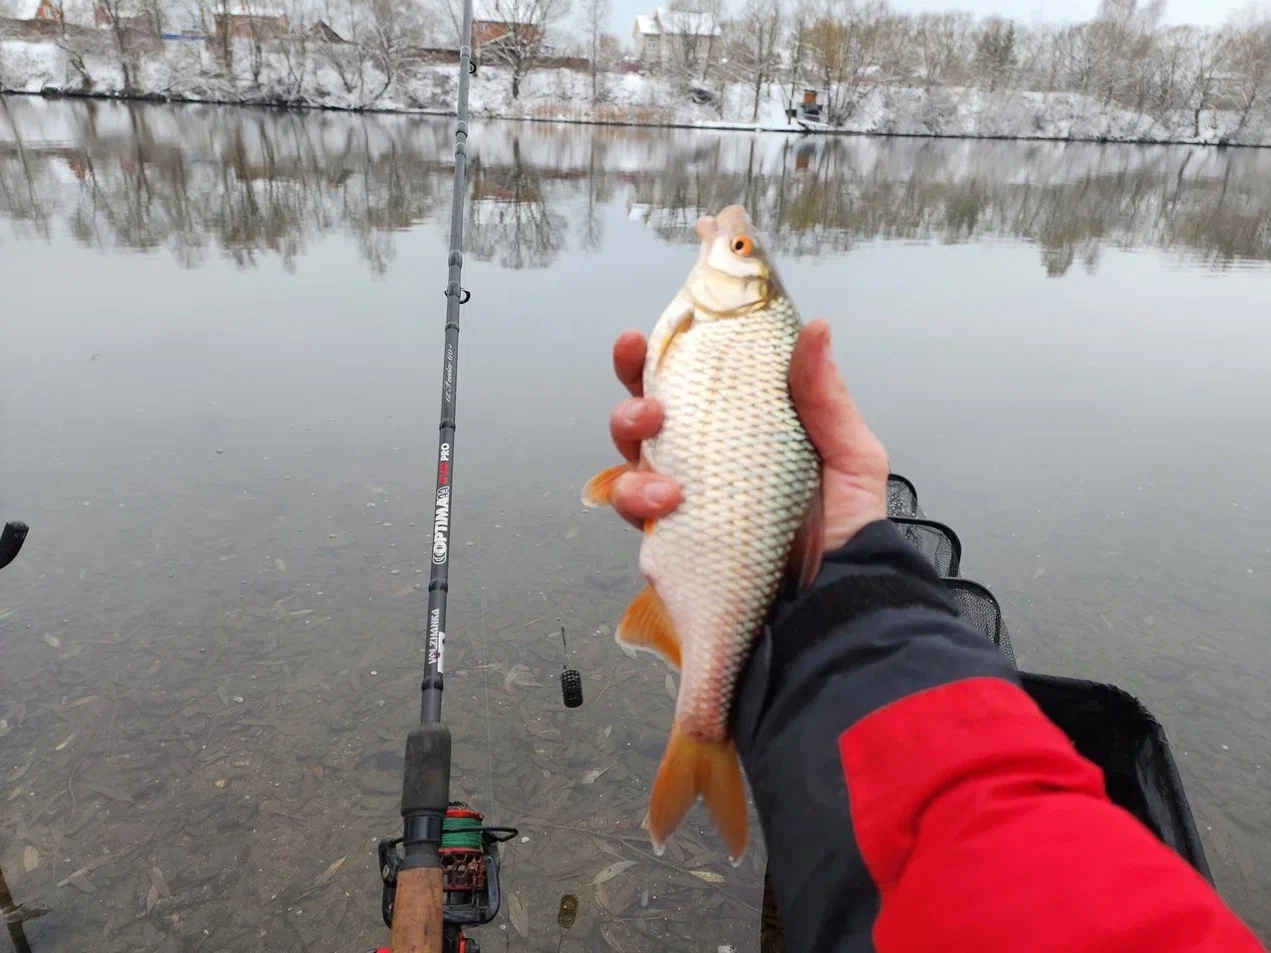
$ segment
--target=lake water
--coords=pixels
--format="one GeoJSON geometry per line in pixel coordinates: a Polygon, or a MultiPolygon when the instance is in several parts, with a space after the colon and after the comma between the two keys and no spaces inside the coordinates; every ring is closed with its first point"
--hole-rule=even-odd
{"type": "MultiPolygon", "coordinates": [[[[605,420],[620,392],[609,368],[609,344],[624,327],[649,328],[692,264],[695,217],[742,200],[775,244],[785,280],[804,313],[833,322],[838,362],[899,471],[916,482],[926,511],[962,536],[965,572],[999,595],[1023,667],[1113,681],[1142,698],[1169,730],[1220,890],[1271,940],[1271,703],[1267,614],[1271,581],[1271,324],[1271,153],[1240,150],[837,138],[483,123],[475,125],[461,362],[446,716],[455,731],[454,794],[523,833],[506,851],[505,889],[527,913],[479,932],[486,950],[758,950],[763,849],[733,871],[699,807],[663,859],[652,858],[640,823],[673,708],[664,667],[622,655],[607,633],[638,586],[636,536],[608,514],[581,511],[581,482],[614,459],[605,420]],[[587,705],[569,712],[560,705],[558,617],[585,681],[587,705]],[[555,914],[562,893],[579,897],[578,923],[565,932],[555,914]],[[598,886],[596,876],[619,860],[636,863],[598,886]]],[[[418,706],[440,372],[451,122],[440,119],[0,99],[0,517],[32,525],[25,551],[0,577],[0,864],[16,899],[52,908],[25,927],[35,950],[362,950],[383,941],[373,838],[398,832],[400,749],[418,706]]]]}

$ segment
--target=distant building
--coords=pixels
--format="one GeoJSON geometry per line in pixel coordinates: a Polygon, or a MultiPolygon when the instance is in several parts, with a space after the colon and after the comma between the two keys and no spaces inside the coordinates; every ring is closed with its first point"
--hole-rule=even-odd
{"type": "Polygon", "coordinates": [[[513,35],[518,36],[528,43],[534,42],[542,37],[542,30],[537,26],[530,24],[512,24],[505,21],[495,20],[473,20],[473,39],[475,44],[480,47],[487,47],[495,45],[513,35]]]}
{"type": "Polygon", "coordinates": [[[324,20],[317,20],[308,32],[308,36],[313,39],[328,43],[337,44],[344,44],[348,42],[324,20]]]}
{"type": "Polygon", "coordinates": [[[62,7],[51,0],[18,0],[12,15],[12,19],[22,21],[40,21],[56,23],[61,23],[63,19],[62,7]]]}
{"type": "Polygon", "coordinates": [[[121,0],[108,5],[100,0],[95,5],[95,25],[102,29],[116,26],[122,30],[157,36],[161,31],[161,26],[157,20],[157,6],[148,11],[142,9],[140,3],[121,0]]]}
{"type": "Polygon", "coordinates": [[[542,30],[537,26],[530,24],[511,24],[504,21],[490,20],[473,20],[473,39],[478,46],[491,46],[514,35],[519,37],[528,43],[541,38],[542,30]]]}
{"type": "Polygon", "coordinates": [[[527,45],[541,41],[543,34],[542,27],[529,23],[518,23],[513,19],[522,8],[528,14],[532,9],[530,5],[519,0],[512,0],[506,11],[499,2],[489,3],[479,0],[474,6],[474,14],[472,40],[476,48],[495,46],[513,36],[517,36],[527,45]]]}
{"type": "Polygon", "coordinates": [[[633,31],[634,59],[645,69],[663,69],[676,64],[704,60],[723,32],[713,14],[658,8],[652,16],[637,15],[633,31]]]}
{"type": "Polygon", "coordinates": [[[290,33],[289,19],[285,11],[266,3],[248,3],[243,0],[234,0],[228,6],[228,12],[214,12],[215,37],[222,41],[227,35],[231,38],[238,39],[277,40],[286,36],[290,33]]]}

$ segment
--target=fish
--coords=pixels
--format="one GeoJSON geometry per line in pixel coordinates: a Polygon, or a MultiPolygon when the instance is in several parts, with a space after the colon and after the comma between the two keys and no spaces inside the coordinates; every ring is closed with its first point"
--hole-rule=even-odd
{"type": "Polygon", "coordinates": [[[649,339],[643,378],[645,396],[660,401],[665,419],[659,434],[643,443],[639,460],[607,469],[590,480],[582,491],[585,506],[611,506],[616,480],[631,469],[652,470],[681,484],[681,504],[670,516],[645,524],[638,564],[647,584],[625,611],[614,634],[621,645],[652,652],[681,674],[669,739],[650,794],[648,828],[655,853],[662,854],[668,839],[700,797],[705,803],[735,865],[740,863],[748,842],[746,798],[739,760],[728,722],[740,672],[785,579],[807,588],[819,567],[823,538],[819,457],[798,416],[789,389],[790,363],[802,322],[745,208],[736,204],[697,221],[700,253],[681,289],[660,316],[649,339]]]}

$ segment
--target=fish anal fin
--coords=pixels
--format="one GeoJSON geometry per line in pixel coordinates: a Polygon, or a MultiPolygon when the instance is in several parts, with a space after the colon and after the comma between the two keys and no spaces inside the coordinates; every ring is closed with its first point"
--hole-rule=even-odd
{"type": "Polygon", "coordinates": [[[730,740],[719,742],[705,742],[694,739],[682,730],[677,722],[673,723],[666,750],[653,786],[649,815],[649,829],[655,852],[659,853],[699,796],[703,799],[735,865],[739,863],[746,849],[748,838],[748,824],[745,791],[735,744],[730,740]]]}
{"type": "Polygon", "coordinates": [[[651,652],[659,656],[674,669],[679,670],[681,665],[681,643],[665,604],[652,586],[646,586],[630,604],[619,622],[615,638],[621,644],[651,652]]]}
{"type": "Polygon", "coordinates": [[[590,507],[598,507],[611,506],[612,502],[614,485],[621,476],[633,469],[632,463],[623,463],[605,470],[595,476],[588,481],[583,490],[582,499],[583,504],[590,507]]]}
{"type": "Polygon", "coordinates": [[[804,520],[793,540],[787,565],[786,577],[797,586],[797,592],[803,592],[810,588],[819,571],[824,547],[824,511],[821,491],[818,487],[804,520]]]}

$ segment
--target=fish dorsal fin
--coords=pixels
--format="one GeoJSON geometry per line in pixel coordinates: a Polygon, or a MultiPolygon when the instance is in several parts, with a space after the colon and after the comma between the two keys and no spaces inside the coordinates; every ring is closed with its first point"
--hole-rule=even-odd
{"type": "Polygon", "coordinates": [[[817,488],[804,520],[793,540],[787,564],[786,577],[789,582],[794,584],[800,594],[810,588],[819,572],[824,545],[824,512],[821,488],[817,488]]]}
{"type": "Polygon", "coordinates": [[[633,600],[620,620],[615,637],[620,644],[651,652],[662,658],[668,665],[677,670],[681,668],[681,643],[665,605],[655,589],[647,585],[633,600]]]}

